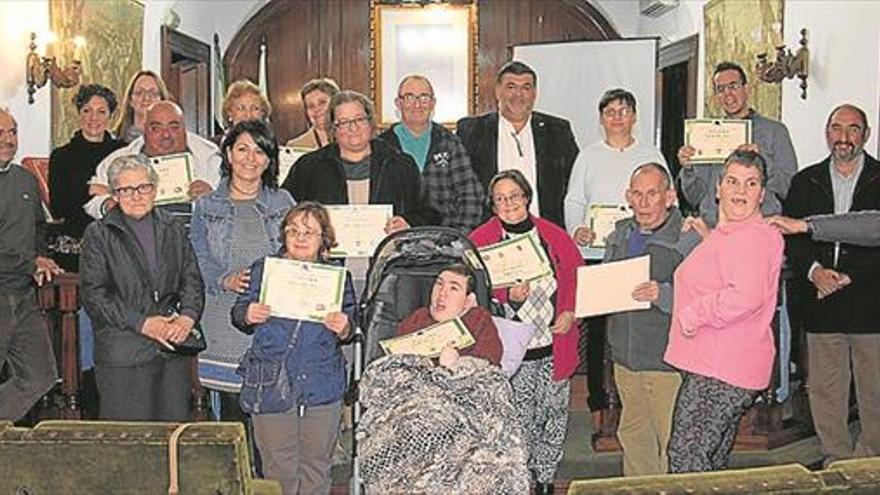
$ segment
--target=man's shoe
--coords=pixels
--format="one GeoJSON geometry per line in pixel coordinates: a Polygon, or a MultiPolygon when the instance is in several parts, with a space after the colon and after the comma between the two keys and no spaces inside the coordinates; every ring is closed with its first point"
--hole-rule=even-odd
{"type": "Polygon", "coordinates": [[[554,487],[553,483],[544,483],[536,482],[535,487],[535,495],[553,495],[554,491],[554,487]]]}

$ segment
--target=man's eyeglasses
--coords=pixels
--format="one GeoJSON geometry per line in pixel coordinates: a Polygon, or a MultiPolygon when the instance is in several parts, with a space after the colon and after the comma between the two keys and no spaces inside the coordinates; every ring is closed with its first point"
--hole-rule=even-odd
{"type": "Polygon", "coordinates": [[[131,197],[136,193],[140,195],[146,195],[151,193],[155,190],[155,185],[151,183],[145,183],[134,186],[126,186],[115,188],[115,193],[120,197],[126,198],[131,197]]]}
{"type": "Polygon", "coordinates": [[[422,105],[426,105],[434,100],[434,96],[430,94],[425,93],[416,95],[411,93],[406,93],[399,96],[405,103],[411,105],[418,101],[422,105]]]}
{"type": "Polygon", "coordinates": [[[493,196],[492,199],[493,203],[500,205],[500,204],[504,204],[517,205],[522,203],[525,199],[525,195],[521,193],[516,193],[508,196],[498,195],[493,196]]]}
{"type": "Polygon", "coordinates": [[[348,129],[346,130],[353,131],[365,127],[369,124],[369,119],[365,116],[362,116],[351,119],[337,121],[333,123],[333,127],[337,130],[348,129]]]}
{"type": "Polygon", "coordinates": [[[297,228],[292,226],[285,227],[285,233],[287,237],[306,240],[320,237],[322,232],[306,230],[301,230],[297,228]]]}
{"type": "Polygon", "coordinates": [[[716,94],[722,94],[728,90],[732,91],[736,91],[742,88],[745,85],[740,81],[736,81],[725,84],[717,84],[713,87],[716,94]]]}

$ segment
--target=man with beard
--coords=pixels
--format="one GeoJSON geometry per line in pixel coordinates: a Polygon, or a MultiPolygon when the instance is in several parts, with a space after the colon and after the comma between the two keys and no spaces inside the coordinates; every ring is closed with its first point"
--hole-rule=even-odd
{"type": "Polygon", "coordinates": [[[0,368],[7,367],[7,377],[0,385],[0,420],[19,420],[41,396],[49,390],[56,380],[56,365],[50,339],[37,305],[33,282],[40,284],[51,280],[53,275],[62,271],[46,254],[45,233],[46,224],[36,177],[12,161],[17,151],[17,123],[9,111],[0,106],[0,368]]]}
{"type": "Polygon", "coordinates": [[[569,121],[561,118],[534,111],[533,107],[537,94],[537,76],[533,69],[522,62],[510,61],[502,67],[496,79],[495,92],[498,111],[461,119],[457,124],[457,133],[468,152],[474,169],[485,191],[491,179],[500,171],[515,169],[521,172],[536,192],[530,203],[530,214],[549,220],[564,229],[563,200],[567,190],[570,172],[579,152],[569,121]]]}
{"type": "MultiPolygon", "coordinates": [[[[813,420],[827,464],[837,459],[880,455],[880,343],[880,305],[876,305],[876,294],[880,292],[880,249],[839,242],[819,242],[803,235],[788,238],[788,256],[793,262],[804,324],[807,333],[809,398],[813,420]],[[852,376],[854,380],[862,433],[854,446],[848,428],[849,398],[852,376]]],[[[784,209],[786,215],[798,219],[816,215],[880,209],[880,163],[862,149],[870,134],[865,113],[855,105],[845,104],[833,109],[826,124],[826,140],[831,153],[828,158],[799,172],[794,178],[784,209]]]]}
{"type": "MultiPolygon", "coordinates": [[[[722,62],[715,67],[713,79],[714,97],[728,119],[749,119],[752,124],[752,145],[745,145],[765,158],[767,166],[766,193],[760,209],[764,215],[778,214],[789,190],[791,179],[797,171],[797,160],[788,130],[784,124],[761,115],[749,106],[750,87],[744,70],[737,64],[730,62],[722,62]]],[[[678,157],[681,168],[678,179],[681,192],[692,206],[699,209],[700,217],[709,225],[714,225],[717,219],[716,187],[722,163],[696,167],[690,162],[696,152],[694,148],[686,145],[679,150],[678,157]]]]}

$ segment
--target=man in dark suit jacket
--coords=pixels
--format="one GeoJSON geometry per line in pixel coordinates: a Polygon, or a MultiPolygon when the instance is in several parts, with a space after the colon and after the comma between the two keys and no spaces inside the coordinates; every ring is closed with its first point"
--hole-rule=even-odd
{"type": "Polygon", "coordinates": [[[533,204],[537,209],[532,211],[564,228],[563,201],[567,188],[570,172],[579,151],[568,120],[533,111],[536,94],[537,75],[532,68],[520,62],[510,61],[498,73],[495,89],[498,111],[462,119],[457,124],[457,133],[471,157],[472,164],[485,190],[494,175],[501,170],[513,168],[519,169],[533,185],[538,193],[533,204]]]}
{"type": "MultiPolygon", "coordinates": [[[[788,253],[795,269],[793,284],[798,290],[802,320],[807,333],[810,405],[814,424],[826,463],[842,458],[880,455],[880,384],[876,375],[880,366],[880,307],[877,303],[877,295],[880,291],[880,249],[844,243],[821,242],[803,235],[787,238],[788,253]],[[854,376],[862,430],[854,447],[847,425],[851,376],[854,376]]],[[[785,214],[795,219],[816,215],[880,209],[880,163],[862,149],[870,134],[863,110],[851,105],[841,105],[832,112],[826,125],[826,138],[831,154],[828,158],[797,173],[793,179],[784,207],[785,214]]]]}

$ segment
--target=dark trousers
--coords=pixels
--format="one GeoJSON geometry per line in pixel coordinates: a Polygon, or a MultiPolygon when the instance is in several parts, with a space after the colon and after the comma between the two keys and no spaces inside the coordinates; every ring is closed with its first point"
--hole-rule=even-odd
{"type": "Polygon", "coordinates": [[[607,318],[603,316],[584,319],[587,337],[587,349],[586,361],[588,394],[587,405],[591,413],[608,408],[608,398],[605,386],[605,362],[606,336],[606,326],[607,318]]]}
{"type": "Polygon", "coordinates": [[[733,448],[740,419],[745,411],[752,403],[757,392],[734,386],[716,379],[683,371],[673,418],[672,431],[668,449],[668,464],[671,473],[701,472],[720,470],[726,468],[733,448]]]}
{"type": "Polygon", "coordinates": [[[51,388],[57,379],[56,362],[48,332],[41,317],[32,290],[18,294],[0,294],[0,367],[7,365],[7,379],[0,384],[0,419],[16,421],[24,416],[37,400],[51,388]]]}
{"type": "Polygon", "coordinates": [[[133,421],[167,421],[182,422],[191,420],[191,381],[188,357],[169,354],[163,354],[142,365],[119,367],[96,365],[96,374],[98,389],[100,396],[100,417],[106,420],[133,421]]]}

